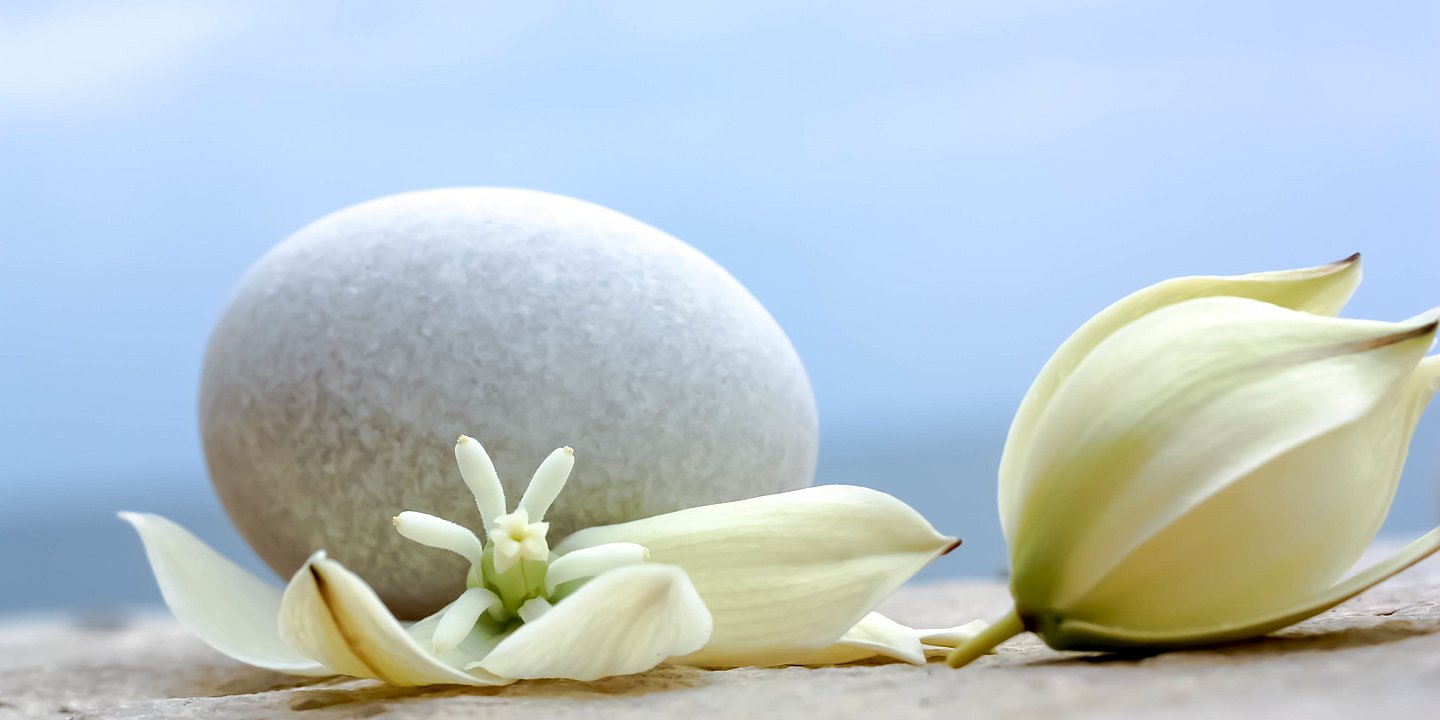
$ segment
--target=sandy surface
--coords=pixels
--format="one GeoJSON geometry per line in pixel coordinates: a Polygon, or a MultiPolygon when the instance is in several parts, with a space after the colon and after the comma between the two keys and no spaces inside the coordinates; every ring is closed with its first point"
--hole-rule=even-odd
{"type": "MultiPolygon", "coordinates": [[[[778,718],[1078,718],[1339,717],[1440,718],[1440,562],[1429,561],[1331,612],[1270,638],[1213,649],[1140,658],[1058,653],[1025,636],[1006,643],[997,654],[959,672],[934,661],[927,667],[896,665],[708,671],[667,667],[643,675],[586,683],[563,681],[525,682],[498,689],[398,689],[361,681],[305,680],[247,667],[216,654],[165,617],[145,615],[0,624],[0,718],[86,718],[199,717],[212,718],[526,718],[778,718]]],[[[920,626],[995,615],[1006,606],[1001,583],[954,582],[904,588],[883,608],[897,618],[920,626]]]]}

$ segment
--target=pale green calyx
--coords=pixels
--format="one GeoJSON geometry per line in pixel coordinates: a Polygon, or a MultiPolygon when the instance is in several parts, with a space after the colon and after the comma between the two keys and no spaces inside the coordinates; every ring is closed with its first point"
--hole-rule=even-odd
{"type": "Polygon", "coordinates": [[[1440,384],[1440,359],[1425,356],[1436,336],[1436,312],[1395,324],[1329,317],[1353,285],[1335,269],[1269,274],[1266,283],[1229,284],[1219,293],[1171,297],[1163,290],[1142,291],[1146,312],[1105,311],[1122,319],[1104,327],[1087,322],[1083,344],[1070,339],[1047,365],[1046,387],[1026,395],[1026,414],[1013,424],[1000,479],[1012,568],[1013,610],[950,656],[951,665],[962,666],[1013,634],[1029,630],[1056,649],[1177,648],[1262,635],[1330,608],[1440,548],[1439,529],[1369,571],[1344,576],[1375,535],[1388,510],[1417,420],[1440,384]],[[1315,314],[1241,295],[1260,286],[1266,299],[1327,313],[1315,314]],[[1329,298],[1317,307],[1299,301],[1317,292],[1329,298]]]}

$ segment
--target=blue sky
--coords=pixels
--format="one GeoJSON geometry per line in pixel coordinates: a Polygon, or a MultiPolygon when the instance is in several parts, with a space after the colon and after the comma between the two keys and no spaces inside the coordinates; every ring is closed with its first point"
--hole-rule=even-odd
{"type": "MultiPolygon", "coordinates": [[[[379,195],[445,185],[534,187],[606,204],[671,232],[716,258],[752,290],[790,333],[812,377],[822,415],[822,476],[886,488],[940,517],[953,508],[973,551],[970,572],[997,567],[999,542],[993,519],[993,466],[1009,415],[1046,355],[1076,326],[1115,297],[1168,276],[1305,266],[1364,251],[1368,278],[1347,314],[1398,320],[1440,303],[1440,8],[1430,2],[1299,2],[997,1],[993,2],[599,3],[6,3],[0,18],[0,498],[15,532],[29,532],[41,510],[107,523],[112,504],[176,498],[213,515],[196,433],[196,386],[205,339],[236,280],[268,247],[321,214],[379,195]]],[[[1423,425],[1393,530],[1415,531],[1433,522],[1440,432],[1434,419],[1423,425]]]]}

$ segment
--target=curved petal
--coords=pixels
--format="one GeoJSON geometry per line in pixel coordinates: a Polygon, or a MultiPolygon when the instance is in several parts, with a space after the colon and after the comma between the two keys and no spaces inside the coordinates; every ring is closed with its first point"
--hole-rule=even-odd
{"type": "Polygon", "coordinates": [[[1284,307],[1320,315],[1335,315],[1343,306],[1361,280],[1361,266],[1358,254],[1339,262],[1310,268],[1232,276],[1199,276],[1170,279],[1135,292],[1104,309],[1079,328],[1055,351],[1034,380],[1015,415],[1004,446],[999,473],[999,505],[1002,528],[1009,539],[1018,520],[1018,499],[1023,491],[1023,464],[1029,452],[1030,437],[1041,414],[1063,382],[1096,346],[1120,328],[1159,308],[1200,297],[1231,296],[1255,299],[1284,307]]]}
{"type": "Polygon", "coordinates": [[[422,648],[394,617],[366,583],[339,563],[318,552],[294,576],[284,592],[280,612],[280,629],[282,636],[297,649],[341,673],[358,677],[378,679],[397,686],[452,684],[467,685],[503,685],[510,681],[484,672],[470,673],[446,664],[422,648]]]}
{"type": "Polygon", "coordinates": [[[118,516],[133,526],[140,536],[165,602],[180,623],[212,647],[231,658],[256,666],[297,675],[332,675],[332,671],[298,652],[282,640],[278,625],[281,589],[261,580],[218,553],[179,525],[159,515],[123,512],[118,516]]]}
{"type": "Polygon", "coordinates": [[[479,667],[497,675],[514,678],[557,678],[583,680],[643,672],[674,656],[689,653],[704,645],[711,632],[711,616],[682,569],[670,565],[642,564],[617,569],[600,575],[536,619],[519,627],[481,660],[466,667],[479,667]]]}
{"type": "Polygon", "coordinates": [[[1434,392],[1426,380],[1423,366],[1358,420],[1321,435],[1265,463],[1169,523],[1124,558],[1082,600],[1066,608],[1066,616],[1135,631],[1238,623],[1269,615],[1336,583],[1353,565],[1378,532],[1392,502],[1415,427],[1434,392]],[[1255,532],[1232,532],[1237,527],[1255,528],[1255,532]],[[1297,548],[1305,549],[1297,561],[1297,548]]]}
{"type": "Polygon", "coordinates": [[[710,643],[684,661],[696,665],[735,666],[765,663],[775,648],[822,649],[832,644],[856,624],[887,595],[930,561],[959,544],[955,539],[940,534],[914,510],[889,495],[862,487],[831,485],[690,509],[616,525],[588,528],[570,536],[558,546],[562,553],[614,542],[634,542],[648,549],[653,562],[676,564],[685,569],[715,620],[710,643]]]}
{"type": "Polygon", "coordinates": [[[1417,375],[1418,382],[1422,383],[1432,396],[1440,390],[1440,355],[1426,357],[1418,366],[1417,375]]]}
{"type": "Polygon", "coordinates": [[[1041,633],[1047,644],[1057,649],[1083,650],[1088,649],[1147,648],[1181,648],[1215,644],[1264,635],[1309,618],[1330,609],[1410,567],[1440,550],[1440,527],[1407,545],[1391,557],[1321,592],[1271,615],[1244,623],[1159,631],[1136,631],[1110,627],[1088,622],[1062,620],[1054,628],[1041,633]]]}
{"type": "Polygon", "coordinates": [[[1417,327],[1320,317],[1239,298],[1205,298],[1163,308],[1127,326],[1096,348],[1055,397],[1036,429],[1026,472],[1034,491],[1025,497],[1012,546],[1016,598],[1023,612],[1051,609],[1063,612],[1144,541],[1232,483],[1308,441],[1361,419],[1411,374],[1435,335],[1434,323],[1417,327]]]}

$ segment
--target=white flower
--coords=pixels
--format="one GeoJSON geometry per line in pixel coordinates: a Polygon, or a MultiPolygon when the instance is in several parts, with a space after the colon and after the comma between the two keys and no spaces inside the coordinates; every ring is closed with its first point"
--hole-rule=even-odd
{"type": "Polygon", "coordinates": [[[910,629],[871,611],[880,600],[927,563],[959,542],[936,532],[917,512],[886,494],[858,487],[826,486],[672,513],[635,522],[582,530],[551,551],[544,515],[567,481],[575,459],[569,447],[554,451],[542,464],[514,510],[507,512],[503,489],[490,459],[478,442],[462,436],[456,446],[457,462],[483,519],[486,541],[458,524],[422,513],[404,511],[394,518],[395,529],[410,540],[458,554],[470,562],[463,593],[437,614],[408,626],[397,620],[364,581],[320,550],[295,574],[283,593],[223,558],[184,529],[157,515],[121,513],[140,534],[166,602],[180,622],[217,650],[253,665],[301,675],[343,674],[401,685],[497,685],[530,678],[591,679],[644,671],[666,661],[710,666],[838,663],[879,656],[918,664],[972,636],[984,623],[934,630],[910,629]]]}
{"type": "Polygon", "coordinates": [[[1440,357],[1424,357],[1435,337],[1437,312],[1397,324],[1332,318],[1359,280],[1355,258],[1329,267],[1228,278],[1183,278],[1143,290],[1100,313],[1066,342],[1041,372],[1012,426],[1000,472],[1001,511],[1011,552],[1013,611],[950,655],[951,665],[964,665],[1012,635],[1029,629],[1056,649],[1170,648],[1209,644],[1264,634],[1324,611],[1440,549],[1440,530],[1430,533],[1372,569],[1344,577],[1374,536],[1389,509],[1415,424],[1440,383],[1440,357]]]}

